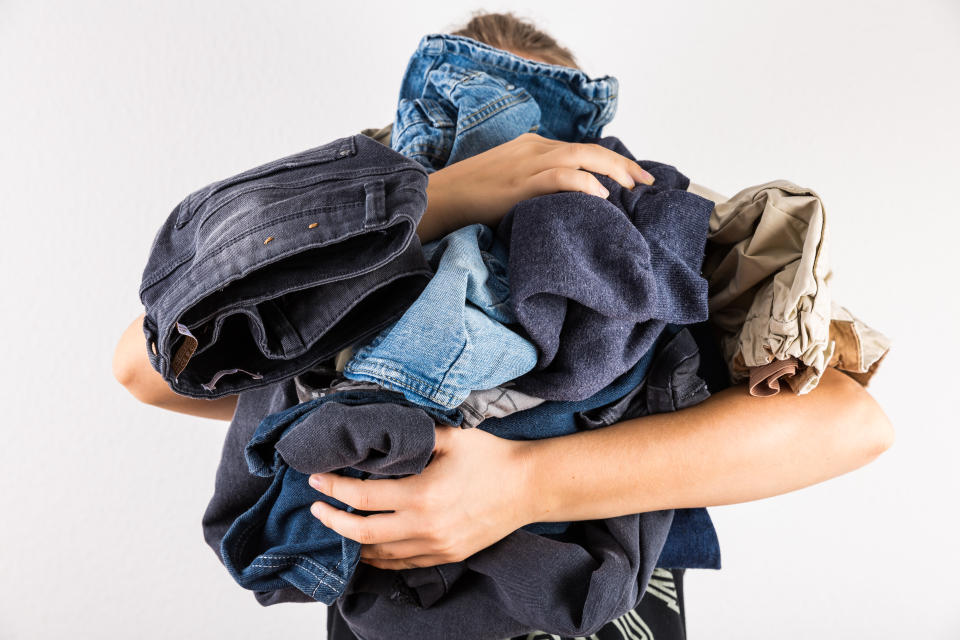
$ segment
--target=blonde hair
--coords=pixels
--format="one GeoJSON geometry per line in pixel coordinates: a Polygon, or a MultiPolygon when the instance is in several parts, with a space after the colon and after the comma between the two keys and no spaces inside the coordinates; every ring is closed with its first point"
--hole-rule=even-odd
{"type": "Polygon", "coordinates": [[[563,65],[579,69],[572,52],[558,43],[554,38],[537,28],[532,22],[519,18],[512,13],[487,13],[481,12],[474,15],[467,24],[451,34],[465,36],[497,48],[509,50],[521,55],[530,54],[553,64],[563,65]]]}

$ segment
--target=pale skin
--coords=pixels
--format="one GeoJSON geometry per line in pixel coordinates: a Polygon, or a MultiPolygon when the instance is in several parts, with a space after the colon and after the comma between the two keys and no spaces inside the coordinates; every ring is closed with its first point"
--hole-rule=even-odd
{"type": "MultiPolygon", "coordinates": [[[[689,409],[621,422],[606,428],[535,441],[510,441],[481,430],[437,425],[434,457],[421,474],[395,479],[361,480],[330,473],[310,476],[312,487],[360,510],[384,512],[365,516],[348,513],[317,500],[311,510],[326,526],[361,544],[360,561],[385,569],[421,567],[460,561],[531,522],[597,519],[670,508],[712,506],[751,501],[797,490],[864,466],[892,445],[895,431],[883,411],[866,390],[844,374],[828,368],[817,388],[803,397],[787,393],[765,398],[750,397],[744,385],[734,386],[689,409]]],[[[579,191],[605,197],[606,192],[590,171],[606,175],[628,188],[653,181],[636,163],[597,145],[564,143],[528,134],[429,175],[428,205],[416,232],[424,243],[473,222],[495,224],[517,201],[559,191],[579,191]]],[[[210,401],[176,395],[148,362],[140,315],[124,332],[114,354],[114,375],[138,400],[158,407],[202,417],[231,420],[236,406],[236,395],[210,401]]]]}

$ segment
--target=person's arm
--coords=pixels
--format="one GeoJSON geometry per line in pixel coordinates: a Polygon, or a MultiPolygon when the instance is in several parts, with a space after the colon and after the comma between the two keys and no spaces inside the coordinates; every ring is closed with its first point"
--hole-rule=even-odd
{"type": "Polygon", "coordinates": [[[116,379],[137,399],[144,403],[177,412],[213,419],[232,420],[238,396],[232,395],[210,400],[187,397],[174,392],[160,374],[152,366],[147,356],[143,327],[144,314],[140,314],[126,329],[116,347],[113,359],[113,372],[116,379]]]}
{"type": "Polygon", "coordinates": [[[868,464],[894,443],[894,429],[879,405],[861,385],[836,369],[827,369],[817,389],[806,395],[783,393],[767,398],[750,397],[744,385],[732,387],[687,410],[624,421],[606,428],[526,443],[525,467],[528,471],[528,518],[532,521],[563,521],[602,518],[669,508],[712,506],[745,502],[787,493],[843,474],[868,464]]]}
{"type": "MultiPolygon", "coordinates": [[[[607,175],[629,189],[637,182],[653,183],[653,178],[636,163],[599,145],[559,142],[530,133],[434,172],[429,177],[426,190],[428,203],[417,229],[418,238],[425,243],[464,226],[477,222],[495,225],[517,202],[534,196],[562,191],[581,191],[606,197],[606,190],[589,171],[607,175]]],[[[232,419],[237,399],[234,395],[214,400],[196,399],[176,394],[150,364],[146,351],[141,314],[124,332],[115,350],[113,365],[115,378],[138,400],[157,407],[198,416],[228,420],[232,419]]]]}
{"type": "Polygon", "coordinates": [[[338,533],[362,543],[361,561],[386,569],[421,567],[459,561],[492,544],[522,526],[534,522],[596,519],[670,508],[714,506],[756,500],[800,489],[862,467],[891,446],[895,435],[888,419],[867,391],[843,373],[828,368],[816,389],[800,397],[787,392],[764,398],[751,397],[743,384],[715,394],[700,404],[674,413],[656,414],[597,429],[540,440],[511,442],[481,430],[438,426],[434,457],[421,474],[398,479],[359,480],[330,473],[310,477],[312,487],[358,509],[391,512],[360,516],[318,501],[311,507],[315,516],[338,533]]]}

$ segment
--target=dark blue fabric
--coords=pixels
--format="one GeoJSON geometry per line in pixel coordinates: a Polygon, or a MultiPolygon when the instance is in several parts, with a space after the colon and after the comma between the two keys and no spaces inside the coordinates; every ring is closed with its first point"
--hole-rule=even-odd
{"type": "MultiPolygon", "coordinates": [[[[247,469],[255,476],[274,479],[254,504],[235,519],[220,541],[221,558],[235,580],[245,588],[263,593],[295,587],[311,598],[329,604],[340,596],[358,564],[360,544],[324,526],[308,509],[319,498],[351,513],[355,509],[314,491],[307,483],[309,474],[336,471],[355,478],[392,477],[420,473],[427,464],[434,446],[435,423],[457,426],[463,421],[459,410],[441,410],[415,404],[396,391],[346,390],[332,393],[264,417],[243,450],[247,469]]],[[[532,439],[574,432],[573,411],[595,407],[640,384],[653,358],[653,351],[615,384],[590,399],[577,403],[546,403],[532,410],[535,414],[508,427],[491,418],[478,427],[509,439],[532,439]]],[[[538,535],[562,534],[570,526],[565,521],[527,524],[523,529],[538,535]]],[[[435,589],[435,585],[421,586],[421,593],[435,589]]]]}
{"type": "Polygon", "coordinates": [[[421,472],[428,462],[434,446],[435,423],[458,425],[461,418],[458,411],[441,411],[418,407],[394,392],[353,390],[331,394],[265,417],[244,449],[247,467],[254,476],[273,477],[272,483],[251,508],[238,517],[226,532],[220,545],[221,559],[239,585],[259,592],[295,587],[312,598],[329,604],[342,593],[359,560],[360,544],[330,530],[310,513],[310,505],[319,499],[352,513],[354,508],[314,491],[307,482],[309,474],[335,471],[351,477],[388,477],[421,472]]]}
{"type": "MultiPolygon", "coordinates": [[[[506,637],[537,626],[576,635],[615,610],[603,606],[634,606],[654,565],[662,565],[669,535],[676,535],[667,511],[571,524],[564,534],[544,535],[524,528],[463,562],[401,571],[385,571],[357,562],[359,545],[332,535],[308,512],[310,502],[321,498],[340,508],[353,509],[308,488],[306,473],[361,460],[364,471],[346,470],[357,478],[377,471],[420,472],[432,450],[433,420],[456,424],[456,413],[431,414],[419,424],[395,411],[403,408],[423,417],[428,415],[393,392],[342,391],[298,406],[292,383],[243,393],[224,448],[215,494],[203,521],[208,543],[222,551],[225,565],[235,556],[234,570],[264,605],[290,601],[336,601],[348,621],[365,629],[364,638],[442,637],[451,624],[485,622],[484,635],[463,637],[506,637]],[[308,540],[308,548],[326,535],[326,556],[304,555],[305,546],[278,549],[268,541],[308,540]],[[578,625],[571,615],[589,601],[597,616],[578,625]],[[623,568],[633,567],[637,588],[624,592],[623,568]],[[517,591],[519,575],[538,596],[530,601],[517,591]],[[246,467],[263,476],[280,471],[271,483],[246,471],[246,467]],[[397,628],[396,616],[407,618],[414,609],[418,615],[397,628]],[[323,406],[342,413],[332,419],[319,411],[323,406]],[[630,562],[619,569],[613,559],[625,555],[630,562]],[[425,624],[439,630],[437,636],[424,635],[425,624]],[[237,541],[253,540],[246,549],[235,549],[237,541]],[[424,446],[404,437],[417,432],[424,446]],[[376,629],[390,629],[396,635],[377,635],[376,629]],[[350,411],[374,411],[361,419],[350,411]],[[273,408],[273,414],[257,423],[258,417],[273,408]],[[301,471],[285,466],[284,455],[301,471]],[[488,593],[483,584],[499,585],[488,593]],[[254,521],[253,534],[243,531],[254,521]],[[379,414],[377,405],[391,408],[379,414]]],[[[480,427],[500,436],[522,437],[525,425],[552,436],[576,431],[575,414],[613,403],[640,386],[651,410],[677,410],[706,396],[688,390],[703,387],[690,375],[701,368],[685,366],[698,354],[688,331],[669,325],[655,351],[595,397],[578,403],[550,402],[506,418],[486,420],[480,427]]],[[[678,552],[688,556],[700,553],[710,540],[686,535],[679,540],[678,552]]],[[[693,531],[712,531],[705,510],[679,510],[692,516],[693,531]]]]}
{"type": "Polygon", "coordinates": [[[194,397],[214,398],[286,379],[314,365],[356,341],[366,339],[398,319],[427,283],[431,274],[414,231],[426,206],[426,171],[416,163],[363,135],[344,138],[267,164],[210,185],[188,196],[175,208],[156,235],[139,291],[145,310],[144,327],[149,361],[177,393],[194,397]]]}
{"type": "MultiPolygon", "coordinates": [[[[666,323],[687,324],[707,320],[707,281],[700,275],[712,202],[685,190],[690,181],[672,166],[646,161],[639,163],[656,178],[654,184],[627,189],[605,176],[597,176],[611,194],[605,199],[579,192],[561,192],[520,201],[500,222],[497,232],[509,249],[510,303],[520,322],[538,348],[540,355],[536,369],[515,380],[516,390],[549,400],[580,400],[593,395],[631,367],[649,350],[666,323]]],[[[634,160],[618,139],[609,136],[594,142],[634,160]]]]}
{"type": "MultiPolygon", "coordinates": [[[[673,509],[604,519],[571,523],[566,533],[555,537],[537,536],[521,529],[461,562],[401,571],[398,576],[361,563],[335,607],[356,636],[369,640],[402,638],[445,639],[454,628],[460,638],[504,638],[535,629],[566,636],[587,636],[637,604],[662,553],[673,518],[673,509]]],[[[643,378],[645,414],[679,410],[708,398],[705,385],[698,377],[698,345],[687,330],[671,325],[658,343],[652,358],[645,357],[621,381],[618,391],[605,394],[604,401],[613,400],[631,390],[631,383],[643,378]]],[[[525,414],[532,424],[562,423],[552,408],[565,403],[548,403],[503,419],[484,421],[479,427],[500,435],[503,422],[525,414]]],[[[601,406],[601,402],[581,403],[576,408],[584,410],[601,406]]],[[[573,415],[568,414],[563,423],[573,425],[573,415]]]]}

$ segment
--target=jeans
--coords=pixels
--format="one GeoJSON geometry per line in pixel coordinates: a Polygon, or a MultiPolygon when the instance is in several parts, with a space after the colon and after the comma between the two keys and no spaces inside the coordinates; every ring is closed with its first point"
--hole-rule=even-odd
{"type": "Polygon", "coordinates": [[[350,379],[371,381],[402,393],[411,401],[438,409],[452,409],[463,403],[472,391],[490,389],[532,370],[537,361],[537,352],[532,343],[505,325],[517,323],[508,301],[510,291],[506,270],[506,250],[486,225],[476,224],[460,229],[424,246],[424,253],[435,274],[421,294],[398,321],[375,337],[371,342],[358,348],[344,370],[344,376],[350,379]]]}
{"type": "Polygon", "coordinates": [[[401,86],[399,103],[391,143],[393,148],[432,171],[479,153],[531,131],[552,139],[576,142],[598,136],[617,111],[618,82],[610,76],[592,80],[578,69],[532,61],[462,36],[446,35],[428,35],[423,38],[408,64],[401,86]]]}
{"type": "Polygon", "coordinates": [[[431,274],[414,231],[426,205],[426,173],[418,164],[359,134],[272,162],[210,185],[188,196],[177,206],[156,235],[139,292],[145,308],[144,329],[150,362],[177,393],[193,397],[214,398],[284,380],[310,367],[357,340],[368,339],[398,318],[425,286],[431,274]]]}

